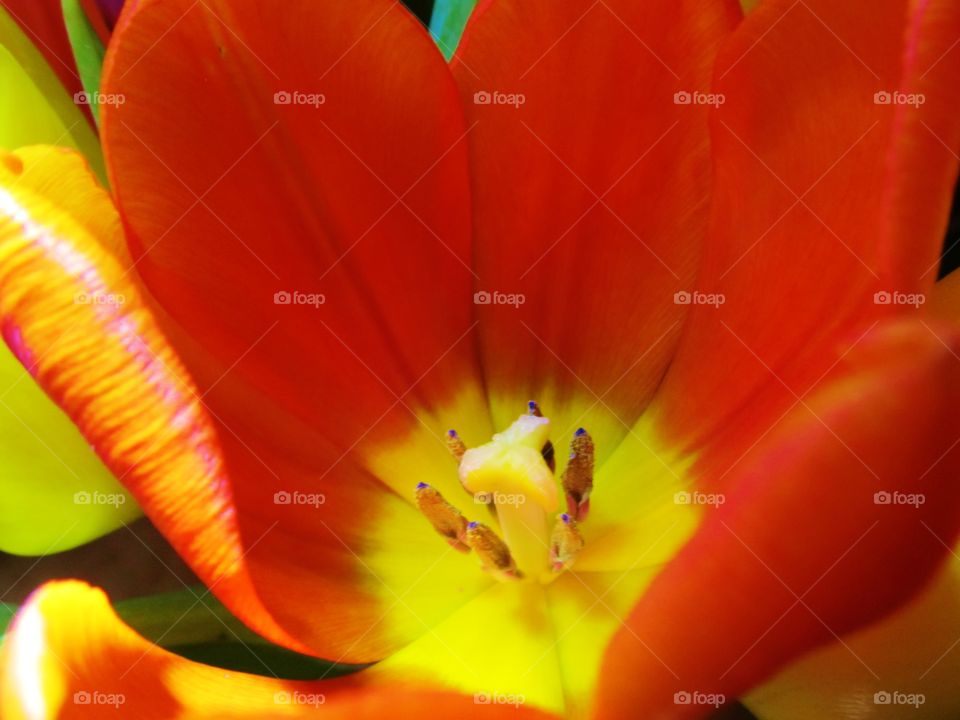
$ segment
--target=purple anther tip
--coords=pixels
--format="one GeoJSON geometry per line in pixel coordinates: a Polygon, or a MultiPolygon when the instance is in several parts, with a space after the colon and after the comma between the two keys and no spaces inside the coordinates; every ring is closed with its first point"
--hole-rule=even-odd
{"type": "Polygon", "coordinates": [[[457,431],[453,429],[449,429],[447,433],[449,437],[454,438],[458,437],[457,431]]]}
{"type": "Polygon", "coordinates": [[[575,436],[579,437],[584,435],[586,434],[586,430],[584,428],[580,428],[575,432],[575,436]]]}
{"type": "Polygon", "coordinates": [[[569,514],[565,513],[564,513],[560,515],[561,520],[566,524],[569,524],[571,518],[570,518],[569,514]]]}
{"type": "Polygon", "coordinates": [[[474,529],[480,524],[476,521],[472,521],[468,523],[468,528],[470,529],[474,529]]]}
{"type": "Polygon", "coordinates": [[[421,490],[429,487],[429,485],[428,484],[423,482],[419,482],[416,487],[417,490],[421,490]]]}

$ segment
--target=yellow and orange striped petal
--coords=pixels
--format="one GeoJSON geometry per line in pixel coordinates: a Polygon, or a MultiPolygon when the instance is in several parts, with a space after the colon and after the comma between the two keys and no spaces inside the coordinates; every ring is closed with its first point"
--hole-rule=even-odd
{"type": "MultiPolygon", "coordinates": [[[[7,346],[0,343],[0,424],[0,446],[4,459],[0,474],[5,501],[0,508],[0,550],[27,555],[50,553],[68,549],[110,531],[140,514],[137,506],[103,464],[71,421],[41,389],[7,346]]],[[[76,157],[64,164],[59,150],[37,146],[8,157],[7,162],[21,170],[14,182],[22,189],[42,193],[51,182],[60,183],[66,201],[75,209],[83,208],[91,223],[90,232],[105,238],[121,239],[118,220],[106,195],[92,184],[82,161],[76,157]]]]}
{"type": "Polygon", "coordinates": [[[15,619],[0,656],[0,712],[6,720],[59,720],[128,717],[140,720],[213,720],[325,718],[351,720],[370,718],[422,718],[426,712],[441,717],[490,718],[547,718],[544,714],[528,708],[479,702],[470,694],[443,693],[426,688],[426,678],[391,684],[372,684],[361,675],[323,682],[293,682],[232,672],[188,661],[149,643],[120,620],[101,591],[78,581],[49,582],[34,593],[15,619]]]}
{"type": "Polygon", "coordinates": [[[187,373],[166,341],[136,283],[133,269],[118,246],[119,225],[116,212],[80,157],[71,151],[39,147],[4,156],[0,166],[0,326],[5,342],[46,392],[70,417],[111,471],[143,502],[151,503],[153,521],[165,532],[181,531],[188,537],[195,570],[217,591],[243,592],[254,616],[253,625],[294,645],[258,607],[242,557],[242,547],[217,436],[187,373]]]}

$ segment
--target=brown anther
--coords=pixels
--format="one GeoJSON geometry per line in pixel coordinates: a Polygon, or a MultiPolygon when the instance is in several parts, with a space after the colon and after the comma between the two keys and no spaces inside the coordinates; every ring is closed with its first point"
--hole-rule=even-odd
{"type": "Polygon", "coordinates": [[[500,580],[519,579],[523,577],[522,572],[518,569],[507,545],[496,533],[487,526],[478,522],[470,522],[467,527],[465,542],[475,552],[480,559],[484,570],[491,573],[500,580]]]}
{"type": "Polygon", "coordinates": [[[551,441],[548,440],[541,450],[541,454],[545,462],[551,471],[555,473],[556,467],[555,448],[551,441]]]}
{"type": "Polygon", "coordinates": [[[566,512],[557,516],[557,520],[552,533],[550,545],[550,561],[554,572],[560,572],[571,567],[577,555],[583,547],[584,542],[577,526],[577,521],[566,512]]]}
{"type": "Polygon", "coordinates": [[[562,483],[567,499],[568,511],[574,520],[581,521],[586,519],[589,509],[589,500],[593,485],[594,459],[594,446],[591,436],[581,427],[576,432],[571,443],[569,460],[562,476],[562,483]]]}
{"type": "Polygon", "coordinates": [[[528,402],[528,414],[538,417],[543,417],[541,409],[536,401],[532,400],[528,402]]]}
{"type": "Polygon", "coordinates": [[[459,463],[467,449],[465,444],[455,430],[452,429],[447,432],[446,439],[446,443],[449,450],[454,459],[459,463]]]}
{"type": "Polygon", "coordinates": [[[436,531],[445,538],[454,549],[466,553],[471,549],[465,541],[468,522],[458,509],[445,500],[440,492],[426,483],[419,483],[415,490],[415,499],[417,507],[430,522],[436,531]]]}

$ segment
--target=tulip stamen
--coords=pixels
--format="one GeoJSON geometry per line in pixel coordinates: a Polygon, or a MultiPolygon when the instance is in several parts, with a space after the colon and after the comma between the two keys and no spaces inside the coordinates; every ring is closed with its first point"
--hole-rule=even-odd
{"type": "Polygon", "coordinates": [[[469,545],[465,542],[468,522],[461,512],[446,500],[439,491],[425,483],[421,482],[415,488],[415,499],[417,507],[430,522],[436,531],[445,538],[452,547],[461,552],[468,553],[470,549],[469,545]]]}
{"type": "Polygon", "coordinates": [[[466,543],[476,554],[480,558],[483,569],[501,581],[505,581],[523,578],[523,573],[518,569],[507,544],[497,536],[495,532],[484,524],[475,521],[468,524],[466,534],[466,543]]]}
{"type": "Polygon", "coordinates": [[[586,518],[593,481],[594,445],[591,436],[582,428],[576,431],[571,442],[569,461],[559,484],[555,472],[555,449],[549,438],[550,422],[535,401],[529,401],[526,412],[486,444],[468,450],[454,429],[447,433],[447,444],[458,463],[458,477],[462,486],[477,505],[484,505],[492,513],[495,530],[477,521],[471,522],[435,489],[425,483],[418,483],[416,490],[416,505],[441,535],[455,548],[464,552],[474,551],[485,571],[502,581],[526,578],[546,584],[556,578],[557,574],[571,567],[585,544],[579,526],[586,518]],[[555,516],[561,503],[558,485],[562,485],[569,511],[555,516]]]}
{"type": "Polygon", "coordinates": [[[581,521],[585,520],[589,511],[589,502],[593,484],[594,460],[594,445],[592,439],[585,429],[581,428],[576,431],[571,442],[569,460],[562,476],[562,484],[566,494],[568,511],[574,520],[581,521]]]}
{"type": "Polygon", "coordinates": [[[548,440],[541,450],[541,454],[545,462],[552,473],[556,471],[556,467],[555,448],[551,441],[548,440]]]}
{"type": "Polygon", "coordinates": [[[446,439],[446,444],[451,454],[457,462],[459,464],[467,449],[465,444],[458,434],[455,429],[451,429],[447,432],[446,439]]]}
{"type": "Polygon", "coordinates": [[[571,567],[577,555],[585,544],[579,531],[577,521],[566,512],[557,516],[557,521],[552,532],[550,548],[550,554],[551,564],[554,572],[560,572],[571,567]]]}

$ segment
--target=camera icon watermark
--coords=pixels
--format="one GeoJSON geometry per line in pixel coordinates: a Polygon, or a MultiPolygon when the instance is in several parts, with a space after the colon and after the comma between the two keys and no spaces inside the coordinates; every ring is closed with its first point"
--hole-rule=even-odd
{"type": "Polygon", "coordinates": [[[726,698],[724,694],[718,693],[706,693],[698,691],[679,691],[674,694],[674,705],[687,705],[710,706],[717,708],[726,702],[726,698]]]}
{"type": "Polygon", "coordinates": [[[85,305],[120,306],[126,303],[126,296],[122,294],[94,292],[92,293],[79,293],[74,296],[74,304],[85,305]]]}
{"type": "Polygon", "coordinates": [[[297,91],[279,91],[274,94],[273,101],[275,105],[307,106],[316,109],[326,104],[326,96],[321,93],[308,93],[297,91]]]}
{"type": "Polygon", "coordinates": [[[306,693],[299,691],[279,691],[274,694],[273,701],[275,705],[284,705],[305,706],[318,707],[325,704],[325,695],[321,693],[306,693]]]}
{"type": "Polygon", "coordinates": [[[474,693],[474,704],[479,705],[511,705],[518,708],[526,703],[526,697],[524,694],[516,693],[505,693],[497,691],[491,692],[480,692],[474,693]]]}
{"type": "Polygon", "coordinates": [[[518,308],[526,302],[526,298],[524,294],[518,293],[505,293],[497,291],[479,291],[474,294],[473,299],[475,305],[503,305],[518,308]]]}
{"type": "Polygon", "coordinates": [[[96,506],[101,506],[108,505],[117,508],[127,502],[127,497],[122,493],[106,493],[99,491],[79,491],[73,494],[73,502],[75,505],[96,506]]]}
{"type": "Polygon", "coordinates": [[[278,505],[307,506],[318,508],[326,503],[326,498],[324,494],[320,493],[306,493],[298,491],[290,491],[282,490],[276,492],[273,497],[273,504],[278,505]]]}
{"type": "Polygon", "coordinates": [[[873,301],[875,305],[911,306],[915,308],[918,308],[926,303],[926,296],[921,293],[906,293],[894,291],[878,291],[874,293],[873,301]]]}
{"type": "Polygon", "coordinates": [[[518,507],[525,504],[527,500],[526,496],[520,493],[486,492],[479,492],[474,494],[474,500],[475,504],[489,505],[491,502],[497,505],[512,506],[518,507]]]}
{"type": "Polygon", "coordinates": [[[74,103],[79,106],[98,106],[109,105],[117,107],[124,105],[126,101],[125,95],[120,93],[114,94],[105,94],[98,91],[91,92],[81,91],[74,94],[73,99],[74,103]]]}
{"type": "Polygon", "coordinates": [[[517,109],[526,103],[526,96],[521,93],[506,93],[498,91],[479,91],[474,94],[474,105],[501,106],[510,106],[517,109]]]}
{"type": "Polygon", "coordinates": [[[126,696],[122,693],[107,693],[99,691],[91,691],[82,690],[74,692],[72,700],[74,705],[95,706],[110,706],[118,708],[126,703],[126,696]]]}
{"type": "Polygon", "coordinates": [[[674,294],[673,300],[675,305],[704,305],[718,308],[725,303],[726,299],[724,294],[718,293],[705,293],[698,291],[679,291],[674,294]]]}
{"type": "Polygon", "coordinates": [[[879,491],[874,494],[873,501],[875,505],[911,506],[917,508],[925,504],[926,500],[925,495],[921,493],[905,493],[897,491],[879,491]]]}
{"type": "Polygon", "coordinates": [[[926,699],[924,693],[907,693],[896,690],[892,691],[879,691],[874,694],[873,701],[875,705],[886,705],[909,706],[917,708],[924,704],[926,699]]]}
{"type": "Polygon", "coordinates": [[[277,291],[272,298],[275,305],[310,306],[317,308],[326,303],[326,298],[324,294],[318,293],[308,293],[297,291],[277,291]]]}
{"type": "Polygon", "coordinates": [[[874,94],[873,100],[875,105],[900,106],[910,106],[918,108],[926,103],[926,96],[922,93],[906,93],[899,91],[879,91],[874,94]]]}
{"type": "Polygon", "coordinates": [[[675,105],[706,106],[712,106],[718,108],[727,102],[724,94],[718,93],[705,93],[698,91],[677,91],[672,98],[675,105]]]}
{"type": "Polygon", "coordinates": [[[707,506],[718,507],[726,503],[725,495],[721,493],[705,493],[698,491],[679,491],[674,494],[673,498],[674,504],[678,505],[707,506]]]}

